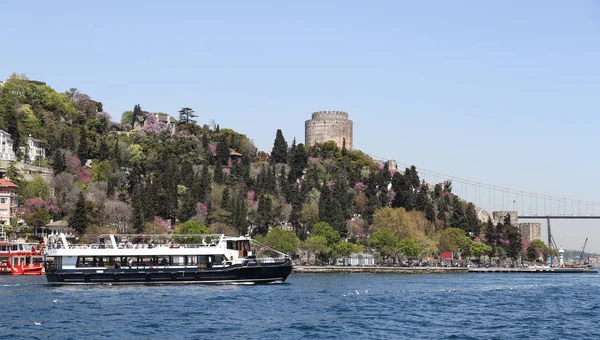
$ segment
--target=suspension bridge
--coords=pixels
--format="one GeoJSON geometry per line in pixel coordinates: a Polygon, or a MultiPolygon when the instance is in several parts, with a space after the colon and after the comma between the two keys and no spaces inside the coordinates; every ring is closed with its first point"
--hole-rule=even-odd
{"type": "MultiPolygon", "coordinates": [[[[511,212],[517,212],[519,222],[532,221],[545,222],[547,227],[546,235],[548,244],[552,243],[552,233],[550,227],[550,220],[600,220],[600,202],[576,199],[545,194],[536,193],[488,184],[417,167],[419,178],[429,184],[443,183],[448,180],[452,182],[453,193],[491,214],[496,211],[511,212]]],[[[402,163],[394,161],[400,171],[404,168],[412,165],[402,163]]],[[[374,160],[389,161],[387,159],[369,154],[374,160]]]]}

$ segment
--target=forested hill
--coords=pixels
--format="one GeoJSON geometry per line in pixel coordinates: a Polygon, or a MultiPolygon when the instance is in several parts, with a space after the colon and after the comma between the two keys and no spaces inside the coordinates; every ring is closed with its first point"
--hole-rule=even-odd
{"type": "Polygon", "coordinates": [[[474,207],[453,194],[451,182],[428,185],[421,181],[414,166],[400,172],[372,159],[360,151],[337,146],[332,142],[311,146],[287,140],[280,130],[274,131],[274,149],[259,152],[247,136],[215,124],[197,124],[205,117],[188,107],[171,116],[140,106],[132,99],[132,111],[124,112],[120,122],[112,122],[101,102],[75,89],[58,93],[44,83],[13,75],[0,88],[0,128],[12,136],[15,152],[20,159],[24,157],[19,147],[25,147],[29,135],[43,142],[47,151],[46,165],[54,170],[50,182],[38,176],[30,181],[23,180],[15,166],[9,166],[8,174],[20,187],[20,211],[30,230],[13,229],[13,232],[27,232],[54,219],[66,219],[79,234],[81,242],[88,241],[99,233],[114,232],[127,233],[156,232],[196,233],[212,231],[233,234],[266,235],[263,240],[290,252],[297,252],[298,239],[303,250],[319,255],[320,259],[364,249],[376,249],[383,258],[399,259],[403,256],[428,256],[443,250],[478,252],[513,257],[522,248],[511,225],[480,224],[474,207]]]}

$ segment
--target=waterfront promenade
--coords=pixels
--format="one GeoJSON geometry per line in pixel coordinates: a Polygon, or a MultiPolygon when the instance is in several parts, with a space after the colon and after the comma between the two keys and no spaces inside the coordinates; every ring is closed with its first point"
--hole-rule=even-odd
{"type": "Polygon", "coordinates": [[[376,266],[294,266],[293,272],[298,273],[384,273],[407,274],[428,274],[433,273],[437,274],[450,273],[468,273],[468,268],[464,267],[398,267],[376,266]]]}

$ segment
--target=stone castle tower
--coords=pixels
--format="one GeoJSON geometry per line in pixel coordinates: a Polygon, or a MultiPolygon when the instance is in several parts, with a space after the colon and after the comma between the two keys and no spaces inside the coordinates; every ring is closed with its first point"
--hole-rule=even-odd
{"type": "Polygon", "coordinates": [[[316,143],[323,143],[332,140],[341,148],[345,139],[347,149],[350,150],[353,148],[353,121],[348,119],[348,113],[341,111],[318,111],[312,113],[312,119],[305,121],[305,145],[313,145],[316,143]]]}

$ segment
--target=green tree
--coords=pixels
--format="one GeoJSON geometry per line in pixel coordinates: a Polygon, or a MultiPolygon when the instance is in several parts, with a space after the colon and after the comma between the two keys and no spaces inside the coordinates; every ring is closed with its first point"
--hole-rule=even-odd
{"type": "Polygon", "coordinates": [[[384,228],[373,233],[371,237],[371,243],[376,250],[380,253],[382,259],[384,260],[391,256],[395,263],[395,257],[398,251],[398,240],[392,231],[384,228]]]}
{"type": "Polygon", "coordinates": [[[398,244],[398,251],[406,256],[410,258],[414,258],[418,256],[419,255],[421,251],[421,247],[418,243],[413,240],[409,238],[403,238],[398,244]]]}
{"type": "Polygon", "coordinates": [[[476,257],[480,262],[481,256],[488,254],[491,254],[492,250],[492,247],[484,243],[480,242],[472,242],[470,246],[470,254],[476,257]]]}
{"type": "Polygon", "coordinates": [[[285,230],[280,226],[276,226],[268,232],[263,240],[266,245],[274,249],[290,255],[293,254],[297,254],[298,252],[299,239],[293,231],[289,230],[285,230]]]}
{"type": "Polygon", "coordinates": [[[120,122],[122,126],[129,124],[130,125],[134,122],[133,113],[134,112],[129,110],[123,112],[122,115],[120,122]]]}
{"type": "Polygon", "coordinates": [[[336,243],[333,247],[333,253],[335,257],[345,257],[355,253],[362,252],[364,249],[360,246],[350,242],[343,241],[336,243]]]}
{"type": "Polygon", "coordinates": [[[315,254],[315,258],[319,257],[324,258],[328,251],[327,240],[325,236],[319,235],[314,236],[310,236],[303,242],[302,247],[307,251],[308,259],[310,263],[310,255],[311,253],[315,254]]]}
{"type": "Polygon", "coordinates": [[[547,254],[550,254],[549,253],[546,246],[543,241],[539,240],[535,239],[537,240],[532,240],[528,247],[527,248],[526,253],[526,257],[528,261],[538,261],[541,257],[544,262],[548,261],[547,260],[547,254]]]}
{"type": "Polygon", "coordinates": [[[37,174],[32,180],[24,182],[22,184],[20,192],[24,197],[26,199],[36,198],[47,199],[50,193],[50,189],[48,184],[44,178],[37,174]]]}
{"type": "Polygon", "coordinates": [[[311,236],[323,236],[326,238],[328,247],[332,247],[334,244],[338,243],[341,239],[339,232],[335,230],[332,226],[325,222],[321,222],[314,224],[311,230],[311,236]]]}
{"type": "Polygon", "coordinates": [[[83,192],[79,192],[79,197],[76,203],[74,212],[71,216],[69,220],[69,226],[79,233],[79,235],[83,235],[90,221],[86,205],[86,200],[83,192]]]}
{"type": "Polygon", "coordinates": [[[439,244],[439,248],[441,251],[462,252],[469,252],[470,240],[465,234],[464,230],[457,228],[446,228],[442,233],[440,237],[439,244]]]}
{"type": "Polygon", "coordinates": [[[212,233],[211,229],[205,226],[202,222],[198,221],[187,221],[180,224],[173,230],[173,234],[184,235],[197,235],[210,234],[212,233]]]}
{"type": "Polygon", "coordinates": [[[46,209],[41,207],[36,209],[31,212],[26,214],[24,219],[28,226],[32,227],[36,229],[45,225],[49,223],[51,216],[50,212],[46,209]]]}
{"type": "Polygon", "coordinates": [[[277,129],[276,136],[274,144],[271,155],[271,161],[274,163],[287,163],[287,157],[288,159],[287,152],[288,146],[285,140],[281,129],[277,129]]]}
{"type": "Polygon", "coordinates": [[[523,245],[522,244],[522,238],[518,227],[510,225],[507,225],[505,231],[506,229],[506,236],[508,243],[506,251],[506,255],[514,261],[517,261],[520,256],[522,252],[523,245]]]}

